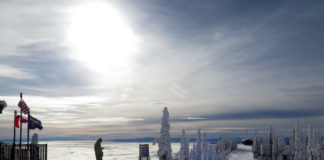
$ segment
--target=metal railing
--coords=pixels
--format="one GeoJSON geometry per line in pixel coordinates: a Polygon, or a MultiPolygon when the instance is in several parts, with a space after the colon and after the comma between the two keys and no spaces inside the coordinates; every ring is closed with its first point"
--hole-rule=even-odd
{"type": "Polygon", "coordinates": [[[12,144],[6,144],[0,143],[0,160],[47,160],[47,144],[38,144],[36,145],[32,144],[28,145],[26,144],[22,144],[21,146],[18,144],[14,145],[12,144]]]}

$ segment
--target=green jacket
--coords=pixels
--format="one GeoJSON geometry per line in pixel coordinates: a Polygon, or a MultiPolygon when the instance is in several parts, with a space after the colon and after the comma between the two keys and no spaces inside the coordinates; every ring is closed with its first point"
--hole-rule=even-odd
{"type": "Polygon", "coordinates": [[[100,143],[97,141],[94,146],[95,154],[98,155],[103,155],[103,151],[102,153],[103,148],[101,147],[101,143],[100,143]]]}

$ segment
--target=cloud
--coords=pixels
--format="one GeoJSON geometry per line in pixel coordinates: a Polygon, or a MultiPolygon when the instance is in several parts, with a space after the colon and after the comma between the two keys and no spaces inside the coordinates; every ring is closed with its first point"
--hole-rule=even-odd
{"type": "Polygon", "coordinates": [[[37,77],[29,72],[25,71],[21,69],[16,68],[9,66],[4,65],[0,65],[0,77],[10,78],[15,79],[33,79],[37,78],[37,77]]]}
{"type": "Polygon", "coordinates": [[[324,94],[324,85],[317,84],[319,85],[313,85],[302,87],[292,88],[282,89],[286,92],[290,94],[296,95],[303,94],[315,96],[316,95],[320,95],[324,94]]]}
{"type": "Polygon", "coordinates": [[[302,110],[273,110],[269,109],[267,110],[255,110],[257,111],[251,110],[249,111],[236,113],[234,112],[227,114],[211,115],[207,116],[206,114],[207,119],[214,120],[224,120],[229,119],[227,120],[240,119],[252,119],[257,120],[255,119],[275,118],[283,119],[288,118],[294,118],[292,119],[302,118],[315,117],[322,116],[324,115],[324,111],[312,110],[306,110],[308,109],[302,110]]]}

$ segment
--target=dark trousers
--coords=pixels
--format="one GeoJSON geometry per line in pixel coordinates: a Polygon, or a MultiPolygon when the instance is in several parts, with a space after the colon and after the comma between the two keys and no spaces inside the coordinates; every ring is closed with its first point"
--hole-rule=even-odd
{"type": "Polygon", "coordinates": [[[96,155],[96,160],[102,160],[102,157],[104,156],[100,155],[96,155]]]}

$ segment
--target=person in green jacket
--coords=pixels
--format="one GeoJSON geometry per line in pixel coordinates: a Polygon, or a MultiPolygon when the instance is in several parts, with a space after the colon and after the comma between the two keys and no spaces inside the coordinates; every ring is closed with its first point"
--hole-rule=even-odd
{"type": "Polygon", "coordinates": [[[96,160],[102,160],[103,154],[102,149],[103,151],[104,147],[101,147],[102,139],[103,138],[99,138],[96,142],[94,146],[95,154],[96,156],[96,160]]]}

